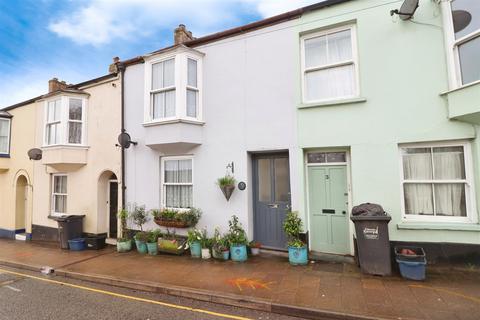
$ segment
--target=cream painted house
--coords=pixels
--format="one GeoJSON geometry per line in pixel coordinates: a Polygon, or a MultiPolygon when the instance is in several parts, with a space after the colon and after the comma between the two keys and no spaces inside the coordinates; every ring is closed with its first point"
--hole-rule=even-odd
{"type": "Polygon", "coordinates": [[[12,106],[6,111],[0,111],[0,227],[0,237],[14,238],[15,234],[27,232],[31,233],[32,203],[33,164],[27,156],[27,152],[34,143],[35,109],[33,104],[28,104],[21,107],[16,106],[12,106]]]}
{"type": "Polygon", "coordinates": [[[117,137],[121,129],[121,93],[120,80],[116,73],[111,73],[105,76],[74,85],[68,85],[55,79],[49,80],[49,93],[5,109],[10,111],[4,115],[12,126],[10,158],[1,158],[0,186],[2,201],[6,199],[12,202],[0,210],[0,228],[5,230],[1,235],[12,237],[12,231],[21,232],[25,229],[27,233],[26,237],[35,240],[57,241],[58,237],[56,217],[66,215],[84,215],[83,228],[84,232],[90,234],[104,234],[115,239],[117,232],[117,212],[122,202],[120,188],[121,180],[121,149],[116,145],[117,137]],[[40,160],[30,160],[26,152],[33,149],[42,156],[40,160]],[[22,206],[19,199],[23,196],[20,187],[24,188],[25,197],[28,201],[22,206]],[[26,212],[22,221],[20,212],[26,212]]]}

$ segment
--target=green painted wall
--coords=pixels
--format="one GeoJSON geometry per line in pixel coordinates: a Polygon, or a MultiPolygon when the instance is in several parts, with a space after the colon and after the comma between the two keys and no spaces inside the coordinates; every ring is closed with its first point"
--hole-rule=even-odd
{"type": "MultiPolygon", "coordinates": [[[[396,228],[401,221],[401,199],[400,168],[398,143],[463,139],[472,139],[478,200],[480,187],[479,175],[480,143],[475,139],[478,128],[471,124],[449,120],[447,100],[439,94],[448,90],[448,81],[440,6],[429,0],[420,0],[420,6],[415,15],[415,20],[424,24],[402,21],[389,15],[390,10],[399,8],[403,1],[355,0],[304,15],[298,22],[298,47],[300,51],[300,37],[303,33],[315,31],[354,21],[357,27],[357,38],[360,85],[360,95],[367,101],[330,106],[320,106],[298,109],[298,123],[299,143],[303,150],[332,147],[348,147],[351,155],[351,185],[353,206],[364,202],[378,202],[393,216],[389,226],[391,240],[472,243],[480,243],[480,227],[477,231],[409,230],[396,228]]],[[[300,52],[298,53],[298,106],[302,106],[301,95],[300,52]]],[[[301,214],[308,220],[305,196],[300,205],[301,214]]],[[[305,194],[305,174],[301,185],[304,189],[301,194],[305,194]]],[[[444,229],[458,229],[457,225],[450,226],[444,229]]],[[[297,155],[303,162],[303,152],[297,155]]]]}

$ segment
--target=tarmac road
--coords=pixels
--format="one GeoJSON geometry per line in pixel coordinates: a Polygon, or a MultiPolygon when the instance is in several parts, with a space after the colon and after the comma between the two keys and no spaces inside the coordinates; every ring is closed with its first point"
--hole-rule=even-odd
{"type": "Polygon", "coordinates": [[[56,276],[46,276],[38,273],[2,267],[0,265],[0,320],[14,320],[60,319],[64,320],[77,319],[127,319],[131,320],[142,319],[188,320],[205,319],[209,320],[228,319],[290,320],[301,319],[246,309],[175,297],[159,294],[149,293],[68,279],[56,276]],[[21,273],[13,274],[8,272],[21,273]]]}

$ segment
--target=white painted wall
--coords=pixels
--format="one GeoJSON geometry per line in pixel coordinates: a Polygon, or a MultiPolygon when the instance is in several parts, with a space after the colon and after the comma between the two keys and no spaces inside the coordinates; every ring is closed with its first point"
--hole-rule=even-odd
{"type": "MultiPolygon", "coordinates": [[[[204,213],[198,227],[207,226],[211,233],[216,225],[226,231],[227,223],[232,214],[238,215],[250,236],[253,236],[252,181],[250,152],[262,151],[289,150],[292,200],[292,209],[298,209],[299,162],[296,129],[296,79],[299,75],[297,68],[298,52],[293,22],[289,21],[278,25],[195,48],[205,54],[203,62],[203,118],[205,122],[203,129],[203,143],[189,152],[194,158],[194,206],[202,209],[204,213]],[[246,182],[248,188],[243,191],[236,189],[228,203],[216,184],[216,180],[226,172],[226,165],[233,160],[235,164],[235,179],[246,182]]],[[[158,151],[145,146],[144,107],[144,64],[129,66],[125,74],[126,131],[139,143],[126,151],[126,202],[145,206],[149,209],[160,207],[160,156],[165,155],[181,155],[178,150],[158,151]]],[[[155,224],[151,222],[148,228],[156,228],[155,224]]]]}

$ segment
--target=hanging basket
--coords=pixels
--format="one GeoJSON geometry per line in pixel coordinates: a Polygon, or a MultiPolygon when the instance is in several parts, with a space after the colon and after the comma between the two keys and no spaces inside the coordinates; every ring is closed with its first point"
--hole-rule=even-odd
{"type": "Polygon", "coordinates": [[[220,186],[220,188],[225,197],[228,202],[232,194],[235,189],[235,186],[233,185],[226,185],[224,186],[220,186]]]}
{"type": "Polygon", "coordinates": [[[157,225],[165,227],[178,228],[187,228],[192,227],[192,225],[186,222],[182,221],[167,219],[155,218],[154,221],[157,225]]]}

